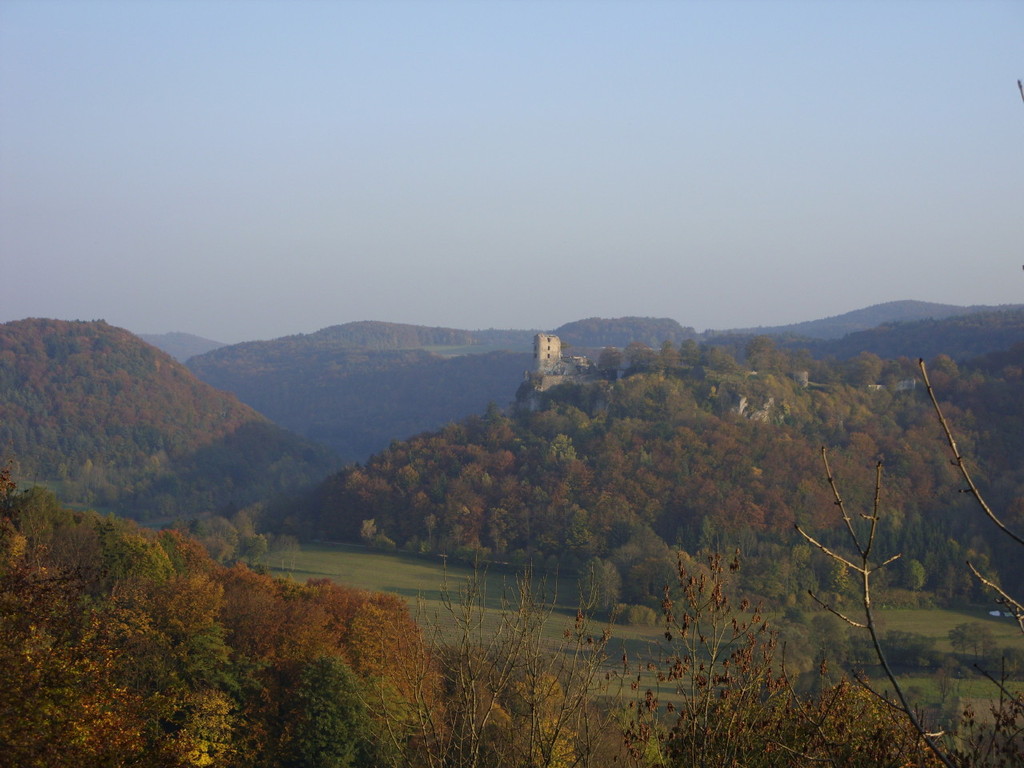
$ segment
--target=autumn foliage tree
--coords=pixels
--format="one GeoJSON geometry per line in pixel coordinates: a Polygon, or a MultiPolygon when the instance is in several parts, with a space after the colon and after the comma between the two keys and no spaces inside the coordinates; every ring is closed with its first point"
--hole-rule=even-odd
{"type": "Polygon", "coordinates": [[[0,665],[0,737],[5,765],[32,766],[306,766],[381,765],[387,759],[377,735],[385,714],[368,706],[372,691],[388,690],[389,710],[400,711],[410,696],[407,649],[417,647],[419,631],[399,597],[352,590],[323,580],[302,585],[271,578],[240,565],[228,569],[213,562],[198,543],[177,531],[147,532],[126,521],[61,508],[51,494],[15,492],[6,468],[0,478],[0,665]]]}

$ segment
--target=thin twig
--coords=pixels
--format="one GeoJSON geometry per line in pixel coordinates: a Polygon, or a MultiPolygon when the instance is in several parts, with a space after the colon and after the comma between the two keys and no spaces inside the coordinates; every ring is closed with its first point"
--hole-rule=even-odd
{"type": "Polygon", "coordinates": [[[924,360],[919,358],[919,366],[925,386],[954,458],[953,464],[958,468],[968,487],[965,491],[972,495],[986,515],[1006,535],[1019,544],[1024,545],[1024,539],[1009,529],[995,514],[982,495],[975,483],[969,471],[965,460],[960,452],[949,425],[939,404],[928,376],[924,360]]]}
{"type": "Polygon", "coordinates": [[[968,566],[976,578],[984,585],[997,593],[1001,599],[997,601],[1013,609],[1014,616],[1024,632],[1024,605],[1009,595],[1000,587],[992,581],[984,577],[975,567],[970,561],[966,561],[968,566]]]}
{"type": "Polygon", "coordinates": [[[863,573],[862,568],[856,565],[819,542],[814,538],[808,534],[797,524],[795,528],[803,537],[831,558],[843,564],[852,570],[858,573],[863,573]]]}
{"type": "Polygon", "coordinates": [[[883,464],[880,460],[876,462],[875,484],[872,511],[870,518],[870,525],[868,541],[863,553],[865,560],[869,557],[874,543],[879,518],[878,513],[880,505],[882,478],[882,470],[883,464]]]}
{"type": "MultiPolygon", "coordinates": [[[[956,768],[956,764],[940,747],[936,740],[938,735],[927,731],[906,695],[887,659],[880,640],[871,602],[871,590],[870,577],[874,571],[894,561],[898,555],[890,558],[877,567],[870,566],[870,554],[880,518],[882,474],[882,462],[876,464],[875,490],[871,514],[867,543],[863,544],[857,535],[828,462],[826,449],[822,448],[822,458],[828,482],[861,564],[856,566],[849,560],[833,552],[797,527],[798,532],[834,560],[842,563],[861,576],[861,598],[865,621],[863,626],[867,629],[876,656],[898,699],[898,704],[891,702],[909,721],[939,761],[949,768],[956,768]]],[[[832,613],[842,616],[826,605],[832,613]]],[[[849,623],[857,623],[844,619],[849,623]]]]}
{"type": "Polygon", "coordinates": [[[827,478],[835,499],[835,504],[839,507],[842,518],[855,547],[859,551],[861,549],[857,535],[853,527],[852,522],[846,510],[845,505],[831,470],[828,460],[826,446],[821,446],[821,454],[827,478]]]}
{"type": "Polygon", "coordinates": [[[830,605],[821,600],[814,592],[808,590],[808,595],[824,609],[828,611],[850,625],[860,629],[867,629],[866,625],[858,622],[848,617],[830,605]]]}
{"type": "Polygon", "coordinates": [[[981,666],[976,663],[973,666],[978,672],[987,678],[998,687],[1001,692],[1010,700],[1016,702],[1024,703],[1024,699],[1020,693],[1016,693],[1006,688],[1003,682],[997,679],[981,666]]]}

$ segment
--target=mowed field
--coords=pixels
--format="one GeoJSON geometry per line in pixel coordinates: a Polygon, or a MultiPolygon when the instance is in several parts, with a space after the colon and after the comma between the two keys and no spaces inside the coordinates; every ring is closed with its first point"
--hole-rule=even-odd
{"type": "MultiPolygon", "coordinates": [[[[451,597],[450,603],[458,613],[461,592],[473,581],[473,568],[460,564],[447,564],[443,558],[381,552],[354,545],[314,543],[288,554],[270,555],[268,563],[275,575],[300,581],[327,578],[352,587],[398,594],[408,601],[412,614],[425,630],[443,641],[458,637],[456,616],[446,607],[445,594],[451,597]]],[[[935,650],[950,653],[949,631],[960,624],[976,622],[988,627],[997,646],[1024,648],[1024,638],[1013,619],[990,617],[985,609],[954,610],[936,609],[878,609],[877,614],[882,635],[891,630],[911,632],[935,639],[935,650]]],[[[537,602],[551,611],[543,629],[543,642],[553,650],[559,647],[564,630],[573,625],[580,600],[577,579],[538,572],[532,576],[537,602]]],[[[664,630],[658,626],[634,626],[593,622],[591,633],[597,635],[606,629],[612,634],[608,650],[608,670],[621,669],[623,655],[631,659],[630,666],[659,658],[664,630]]],[[[498,627],[503,605],[516,598],[516,569],[492,565],[480,569],[481,604],[484,608],[479,629],[482,639],[498,627]]],[[[992,683],[973,671],[961,670],[951,682],[949,693],[955,701],[970,698],[986,711],[994,689],[992,683]]],[[[900,675],[901,684],[918,705],[937,705],[945,700],[935,674],[923,671],[900,675]]],[[[890,686],[877,668],[866,670],[878,691],[888,691],[890,686]]],[[[663,689],[658,695],[667,701],[676,695],[663,689]]],[[[609,689],[600,695],[622,696],[609,689]]],[[[614,676],[622,686],[626,677],[614,676]]]]}
{"type": "Polygon", "coordinates": [[[932,609],[880,609],[878,613],[882,631],[895,630],[912,632],[929,637],[936,638],[936,651],[951,652],[952,648],[949,639],[949,631],[959,625],[966,623],[979,623],[989,628],[997,646],[1015,646],[1024,648],[1024,637],[1014,619],[991,617],[985,609],[963,610],[932,609]]]}
{"type": "MultiPolygon", "coordinates": [[[[326,578],[357,588],[395,593],[407,599],[414,615],[423,623],[444,623],[444,595],[446,591],[457,603],[460,592],[473,577],[473,569],[461,564],[448,564],[441,557],[423,557],[401,553],[385,553],[354,545],[316,543],[303,545],[300,551],[284,555],[271,555],[268,563],[276,575],[303,581],[312,578],[326,578]]],[[[1024,647],[1024,638],[1013,619],[990,617],[984,609],[954,610],[936,609],[878,609],[881,631],[898,630],[935,638],[937,651],[952,651],[948,636],[950,630],[963,623],[978,622],[989,628],[997,645],[1024,647]]],[[[580,602],[579,587],[575,578],[535,572],[533,582],[539,601],[553,606],[548,634],[555,638],[574,619],[580,602]]],[[[496,617],[504,598],[514,598],[516,575],[515,569],[491,565],[481,569],[483,604],[496,617]]],[[[615,640],[634,650],[658,641],[662,633],[658,626],[640,627],[615,624],[609,627],[615,640]]]]}
{"type": "MultiPolygon", "coordinates": [[[[385,553],[354,545],[315,543],[303,545],[299,551],[285,555],[269,555],[267,563],[274,575],[304,582],[309,579],[327,578],[348,586],[397,594],[406,599],[413,615],[422,626],[439,630],[442,635],[455,631],[453,618],[445,604],[446,593],[455,607],[459,605],[462,591],[473,581],[473,568],[462,564],[448,564],[442,557],[423,557],[402,553],[385,553]]],[[[581,601],[577,578],[538,571],[533,572],[532,584],[537,603],[552,613],[545,624],[544,636],[551,645],[557,644],[565,629],[573,625],[581,601]]],[[[479,568],[482,603],[486,611],[485,627],[495,627],[503,607],[515,602],[517,594],[517,569],[491,564],[479,568]]],[[[595,635],[609,628],[613,639],[609,652],[618,659],[625,650],[632,657],[650,654],[663,632],[656,626],[640,627],[594,622],[592,629],[595,635]]]]}
{"type": "MultiPolygon", "coordinates": [[[[444,557],[423,557],[402,553],[386,553],[354,545],[314,543],[303,545],[299,552],[282,556],[271,555],[268,559],[273,574],[302,581],[312,578],[328,578],[345,585],[370,590],[390,592],[406,597],[413,609],[419,603],[440,604],[445,592],[455,597],[473,576],[473,568],[459,564],[449,565],[444,557]]],[[[556,574],[535,573],[534,587],[560,610],[575,612],[579,599],[576,579],[561,578],[556,574]]],[[[516,582],[516,570],[488,564],[479,570],[483,577],[486,608],[500,609],[503,594],[508,594],[516,582]]]]}

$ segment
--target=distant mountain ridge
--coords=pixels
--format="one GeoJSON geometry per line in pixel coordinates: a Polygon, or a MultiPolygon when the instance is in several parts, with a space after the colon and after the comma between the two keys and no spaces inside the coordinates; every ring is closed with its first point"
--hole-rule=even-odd
{"type": "Polygon", "coordinates": [[[1007,310],[1024,309],[1024,304],[994,306],[986,305],[961,306],[910,300],[902,300],[878,304],[834,316],[787,325],[723,330],[719,331],[709,331],[704,335],[730,334],[745,335],[792,336],[817,339],[837,339],[852,333],[868,330],[886,324],[919,320],[938,320],[956,316],[1007,310]]]}
{"type": "Polygon", "coordinates": [[[643,343],[654,348],[666,341],[676,345],[687,339],[694,339],[699,336],[692,327],[683,327],[677,321],[667,318],[637,317],[626,317],[611,319],[593,317],[562,325],[554,331],[565,345],[587,348],[616,347],[624,348],[633,342],[643,343]]]}
{"type": "Polygon", "coordinates": [[[200,381],[176,360],[127,331],[100,321],[85,322],[35,319],[0,324],[0,458],[13,460],[18,477],[58,484],[62,497],[71,503],[98,505],[130,516],[193,517],[251,504],[272,494],[316,480],[339,463],[326,449],[289,433],[231,395],[200,381]]]}
{"type": "Polygon", "coordinates": [[[1024,341],[1024,306],[998,310],[956,314],[942,318],[889,322],[872,328],[850,333],[838,339],[818,340],[793,340],[780,342],[792,347],[804,347],[817,357],[832,356],[845,360],[864,352],[869,352],[884,358],[908,357],[915,358],[931,358],[941,354],[962,361],[1008,349],[1024,341]]]}
{"type": "Polygon", "coordinates": [[[837,315],[785,325],[707,330],[701,333],[670,318],[642,317],[601,318],[592,317],[569,322],[553,329],[502,329],[470,330],[376,321],[356,321],[326,327],[314,332],[281,337],[268,341],[251,341],[227,345],[187,333],[139,334],[140,338],[183,361],[222,347],[255,344],[262,350],[285,349],[292,344],[333,349],[403,350],[439,347],[504,349],[508,351],[529,351],[535,334],[542,331],[555,333],[568,345],[587,348],[610,346],[624,347],[633,341],[655,347],[667,340],[675,344],[688,339],[708,341],[724,335],[747,336],[762,335],[827,340],[893,323],[943,319],[958,316],[1024,309],[1024,304],[964,306],[912,300],[900,300],[877,304],[837,315]]]}
{"type": "Polygon", "coordinates": [[[395,439],[437,427],[485,408],[492,401],[503,407],[511,402],[525,370],[532,364],[528,352],[493,351],[493,346],[509,340],[522,349],[524,338],[499,332],[475,332],[375,322],[360,322],[325,328],[318,332],[229,346],[189,359],[188,366],[199,378],[216,387],[235,393],[241,400],[288,429],[328,445],[345,460],[360,461],[395,439]],[[479,348],[478,354],[464,353],[479,348]]]}
{"type": "Polygon", "coordinates": [[[142,340],[166,352],[180,362],[184,362],[190,357],[208,352],[226,345],[225,344],[191,334],[179,332],[171,332],[160,334],[137,334],[142,340]]]}
{"type": "MultiPolygon", "coordinates": [[[[498,330],[474,331],[366,321],[327,327],[317,332],[227,346],[189,359],[188,366],[199,378],[238,397],[279,424],[306,437],[323,442],[348,461],[363,461],[392,442],[480,412],[491,402],[502,408],[511,402],[525,371],[534,365],[531,357],[533,330],[498,330]]],[[[944,352],[960,360],[1004,348],[1024,338],[1012,311],[984,312],[975,308],[907,301],[882,304],[818,321],[783,327],[776,344],[804,348],[817,357],[854,357],[865,351],[888,357],[929,357],[944,352]],[[815,333],[827,335],[830,328],[857,328],[840,339],[810,337],[815,333]],[[793,336],[793,327],[800,327],[809,335],[793,336]],[[910,319],[945,314],[942,320],[910,319]]],[[[766,327],[750,333],[709,331],[701,334],[669,318],[629,317],[607,319],[594,317],[567,323],[553,330],[569,348],[591,353],[605,346],[625,347],[635,341],[657,349],[665,340],[676,346],[687,340],[731,347],[738,355],[754,335],[769,335],[766,327]]]]}
{"type": "MultiPolygon", "coordinates": [[[[290,483],[314,480],[339,460],[285,429],[330,447],[344,460],[361,462],[390,443],[484,411],[492,403],[501,408],[511,403],[526,371],[532,369],[531,330],[467,330],[365,321],[329,327],[314,333],[220,347],[190,358],[187,368],[133,334],[105,323],[30,319],[0,325],[0,451],[18,460],[21,477],[58,483],[66,500],[165,516],[184,506],[197,515],[228,505],[248,504],[290,483]],[[210,386],[234,393],[247,406],[210,386]]],[[[777,335],[776,346],[806,350],[812,357],[847,359],[868,351],[886,359],[949,356],[959,362],[1008,349],[1024,341],[1024,304],[994,309],[908,302],[882,304],[815,322],[852,327],[884,318],[884,323],[833,339],[777,335]],[[946,316],[912,320],[921,314],[946,316]]],[[[570,348],[593,349],[638,341],[653,347],[690,341],[725,346],[741,361],[751,334],[697,333],[668,318],[629,317],[612,319],[588,318],[555,328],[570,348]]],[[[188,334],[162,334],[163,343],[188,334]]]]}

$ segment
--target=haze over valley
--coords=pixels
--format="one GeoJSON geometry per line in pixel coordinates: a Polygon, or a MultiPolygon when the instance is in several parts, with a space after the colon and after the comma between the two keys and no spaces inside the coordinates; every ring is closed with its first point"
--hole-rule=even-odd
{"type": "Polygon", "coordinates": [[[1024,97],[1020,2],[709,2],[193,0],[3,0],[0,24],[0,764],[31,768],[689,768],[694,767],[1005,768],[1024,764],[1024,278],[1021,270],[1024,97]]]}

